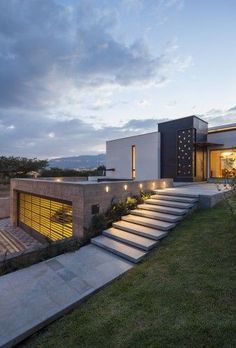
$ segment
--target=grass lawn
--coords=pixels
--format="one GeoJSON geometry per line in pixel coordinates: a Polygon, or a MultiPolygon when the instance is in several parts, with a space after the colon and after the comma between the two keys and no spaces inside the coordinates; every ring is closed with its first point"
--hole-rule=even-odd
{"type": "Polygon", "coordinates": [[[231,216],[224,203],[219,203],[214,209],[198,211],[185,219],[147,258],[144,262],[134,268],[119,279],[92,297],[78,308],[41,331],[26,341],[20,346],[27,347],[55,347],[59,348],[78,347],[162,347],[198,347],[236,347],[236,333],[235,308],[233,298],[233,291],[236,287],[235,268],[236,242],[236,229],[231,216]]]}

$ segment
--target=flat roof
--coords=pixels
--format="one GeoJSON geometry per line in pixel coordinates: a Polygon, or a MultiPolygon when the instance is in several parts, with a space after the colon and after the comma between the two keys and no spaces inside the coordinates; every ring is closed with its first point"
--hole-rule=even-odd
{"type": "Polygon", "coordinates": [[[155,131],[151,132],[145,133],[134,135],[132,135],[124,137],[113,139],[105,141],[107,142],[116,141],[124,139],[126,139],[134,137],[144,136],[150,134],[158,133],[158,131],[155,131]]]}
{"type": "Polygon", "coordinates": [[[229,124],[222,125],[211,127],[208,129],[208,133],[213,133],[222,132],[236,130],[236,123],[233,123],[229,124]]]}
{"type": "Polygon", "coordinates": [[[161,124],[171,122],[180,120],[188,118],[193,118],[193,117],[198,119],[202,121],[203,122],[208,124],[209,123],[198,116],[194,115],[190,115],[188,116],[181,117],[174,119],[173,119],[166,121],[160,122],[157,124],[161,124]]]}
{"type": "MultiPolygon", "coordinates": [[[[228,124],[211,127],[208,128],[208,133],[214,133],[228,131],[236,130],[236,123],[230,123],[232,124],[228,124]]],[[[135,135],[131,135],[123,137],[107,140],[106,142],[116,141],[120,140],[134,137],[143,136],[150,134],[158,133],[158,129],[157,131],[148,132],[135,135]]],[[[183,119],[188,118],[194,117],[208,124],[208,122],[195,115],[189,115],[191,116],[187,116],[179,118],[161,122],[159,123],[157,123],[157,125],[175,121],[183,119]]]]}

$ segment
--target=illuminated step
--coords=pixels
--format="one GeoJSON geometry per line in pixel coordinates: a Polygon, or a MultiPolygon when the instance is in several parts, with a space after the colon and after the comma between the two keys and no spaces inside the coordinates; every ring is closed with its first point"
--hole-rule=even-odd
{"type": "Polygon", "coordinates": [[[149,218],[138,216],[133,215],[129,214],[129,215],[124,216],[123,215],[122,220],[129,222],[138,224],[153,228],[154,228],[167,231],[175,227],[175,224],[173,223],[163,221],[149,218]]]}
{"type": "Polygon", "coordinates": [[[173,196],[177,197],[181,197],[192,198],[198,200],[199,196],[200,195],[194,194],[184,193],[175,191],[175,189],[170,189],[172,188],[164,190],[163,189],[161,190],[158,189],[153,191],[155,192],[159,195],[173,196]]]}
{"type": "Polygon", "coordinates": [[[166,235],[167,237],[168,232],[152,228],[137,224],[128,222],[126,221],[121,220],[113,223],[113,226],[119,229],[126,231],[142,236],[156,240],[158,240],[164,238],[166,235]]]}
{"type": "Polygon", "coordinates": [[[135,209],[130,212],[133,215],[141,216],[153,219],[155,219],[163,221],[172,222],[174,223],[180,221],[182,218],[182,216],[176,215],[167,214],[163,213],[157,212],[141,209],[135,209]]]}
{"type": "Polygon", "coordinates": [[[138,209],[143,209],[158,212],[170,214],[177,215],[183,215],[187,213],[188,211],[187,209],[175,208],[162,206],[147,204],[143,203],[145,204],[140,204],[138,205],[138,209]]]}
{"type": "Polygon", "coordinates": [[[175,202],[167,200],[162,200],[150,198],[150,199],[145,200],[145,203],[148,204],[170,207],[176,208],[189,209],[193,207],[193,204],[177,202],[175,202]]]}
{"type": "Polygon", "coordinates": [[[160,194],[160,193],[157,195],[152,195],[151,198],[156,199],[163,200],[167,200],[171,201],[187,203],[194,204],[196,201],[197,203],[198,198],[183,197],[181,196],[175,195],[169,194],[171,195],[165,195],[164,193],[160,194]]]}
{"type": "Polygon", "coordinates": [[[132,262],[137,263],[141,261],[145,256],[146,252],[123,243],[107,237],[102,235],[99,236],[91,239],[91,243],[106,250],[126,259],[132,262]]]}
{"type": "Polygon", "coordinates": [[[112,228],[103,231],[102,234],[108,237],[122,242],[147,251],[152,249],[158,242],[151,239],[139,236],[135,234],[131,233],[112,227],[112,228]]]}

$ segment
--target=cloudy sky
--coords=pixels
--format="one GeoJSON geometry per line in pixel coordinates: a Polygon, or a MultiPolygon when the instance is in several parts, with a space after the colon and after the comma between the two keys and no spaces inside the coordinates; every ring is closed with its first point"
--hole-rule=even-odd
{"type": "Polygon", "coordinates": [[[236,0],[17,0],[0,0],[0,155],[18,155],[32,157],[47,158],[101,153],[105,151],[105,140],[156,130],[157,122],[195,114],[207,120],[210,126],[219,124],[236,122],[236,0]]]}

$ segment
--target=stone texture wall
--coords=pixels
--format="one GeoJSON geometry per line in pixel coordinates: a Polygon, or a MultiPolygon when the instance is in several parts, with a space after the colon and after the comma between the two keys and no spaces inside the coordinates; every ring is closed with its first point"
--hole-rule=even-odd
{"type": "Polygon", "coordinates": [[[92,205],[99,205],[99,213],[103,212],[110,206],[112,199],[118,200],[123,199],[132,193],[133,194],[138,194],[142,188],[143,191],[161,188],[173,187],[173,179],[163,179],[143,181],[125,182],[103,182],[99,183],[93,182],[82,182],[78,183],[68,182],[55,182],[43,180],[27,179],[13,179],[11,182],[11,193],[10,208],[11,222],[15,227],[17,224],[17,207],[18,195],[17,193],[21,191],[57,199],[72,202],[73,216],[73,235],[76,236],[81,240],[86,239],[85,231],[89,227],[92,216],[92,205]]]}
{"type": "Polygon", "coordinates": [[[10,216],[10,198],[8,197],[0,197],[0,219],[2,218],[6,218],[10,216]]]}

